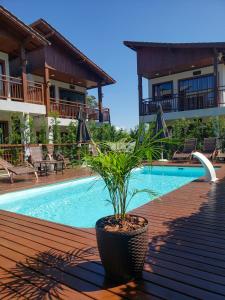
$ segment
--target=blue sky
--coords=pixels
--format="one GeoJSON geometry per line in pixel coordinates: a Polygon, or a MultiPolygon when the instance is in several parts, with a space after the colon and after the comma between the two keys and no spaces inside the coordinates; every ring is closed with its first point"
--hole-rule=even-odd
{"type": "MultiPolygon", "coordinates": [[[[135,53],[123,45],[124,40],[167,42],[218,41],[225,41],[225,0],[107,0],[37,0],[0,0],[0,3],[28,24],[39,18],[44,18],[90,58],[112,76],[118,82],[114,85],[103,88],[104,98],[104,105],[110,107],[112,123],[118,126],[129,128],[135,126],[138,122],[137,80],[136,69],[136,58],[135,53]]],[[[95,89],[89,92],[96,95],[95,89]]]]}

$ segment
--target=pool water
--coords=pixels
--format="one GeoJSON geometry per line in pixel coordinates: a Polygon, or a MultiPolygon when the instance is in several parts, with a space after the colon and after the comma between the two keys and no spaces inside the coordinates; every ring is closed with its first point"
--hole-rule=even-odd
{"type": "MultiPolygon", "coordinates": [[[[112,206],[108,203],[109,195],[103,181],[96,177],[90,177],[88,178],[70,181],[45,186],[12,193],[8,193],[0,196],[0,209],[18,213],[71,226],[82,227],[94,227],[95,223],[99,218],[113,213],[112,206]]],[[[144,193],[135,195],[129,205],[128,210],[134,209],[158,197],[168,193],[204,175],[204,169],[200,167],[177,167],[156,166],[152,167],[144,167],[133,172],[129,188],[130,192],[136,189],[152,189],[157,195],[151,195],[144,193]]]]}

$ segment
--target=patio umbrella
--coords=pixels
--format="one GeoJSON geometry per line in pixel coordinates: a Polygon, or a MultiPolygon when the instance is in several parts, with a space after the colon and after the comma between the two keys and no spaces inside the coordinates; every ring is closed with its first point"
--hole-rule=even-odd
{"type": "Polygon", "coordinates": [[[86,124],[85,118],[85,114],[81,108],[78,114],[78,127],[77,131],[76,142],[79,144],[83,143],[87,143],[91,142],[91,138],[88,130],[86,124]]]}
{"type": "MultiPolygon", "coordinates": [[[[169,137],[169,134],[164,117],[162,108],[161,104],[158,104],[157,110],[156,121],[154,130],[154,134],[157,135],[158,135],[159,138],[165,138],[169,137]]],[[[161,160],[165,160],[163,158],[163,150],[161,153],[161,160]]]]}

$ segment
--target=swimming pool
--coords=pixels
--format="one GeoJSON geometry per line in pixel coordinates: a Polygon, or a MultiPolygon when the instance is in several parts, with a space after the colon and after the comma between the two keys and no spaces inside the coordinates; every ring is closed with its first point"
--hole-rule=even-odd
{"type": "MultiPolygon", "coordinates": [[[[94,227],[96,220],[104,216],[112,214],[112,207],[106,200],[110,198],[102,180],[96,177],[89,177],[82,179],[69,181],[21,191],[12,193],[8,193],[0,196],[0,209],[18,213],[42,219],[60,223],[67,225],[79,227],[94,227]]],[[[200,167],[182,167],[153,166],[155,167],[144,167],[133,172],[129,190],[150,188],[159,196],[166,194],[204,175],[204,169],[200,167]]],[[[135,196],[129,205],[129,210],[136,208],[156,198],[156,196],[151,197],[147,194],[142,193],[135,196]]]]}

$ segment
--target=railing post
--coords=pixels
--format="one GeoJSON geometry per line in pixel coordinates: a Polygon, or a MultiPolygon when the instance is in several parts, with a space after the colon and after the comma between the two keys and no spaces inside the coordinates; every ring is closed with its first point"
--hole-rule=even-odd
{"type": "Polygon", "coordinates": [[[44,97],[45,97],[44,101],[46,108],[46,113],[47,117],[50,111],[50,92],[49,88],[50,84],[49,75],[49,69],[46,63],[45,62],[44,73],[44,97]]]}
{"type": "Polygon", "coordinates": [[[217,49],[214,49],[213,63],[214,67],[214,101],[216,106],[219,106],[218,91],[218,54],[217,49]]]}
{"type": "Polygon", "coordinates": [[[22,80],[22,84],[23,96],[24,102],[27,102],[28,98],[28,85],[27,80],[26,67],[27,63],[25,49],[22,45],[21,47],[21,59],[22,75],[21,73],[22,80]]]}
{"type": "Polygon", "coordinates": [[[139,116],[143,115],[142,114],[142,108],[143,92],[142,79],[142,75],[138,74],[138,92],[139,108],[139,116]]]}
{"type": "Polygon", "coordinates": [[[102,105],[102,100],[103,96],[102,91],[102,87],[99,83],[98,88],[98,101],[99,117],[99,122],[102,123],[103,121],[102,105]]]}

